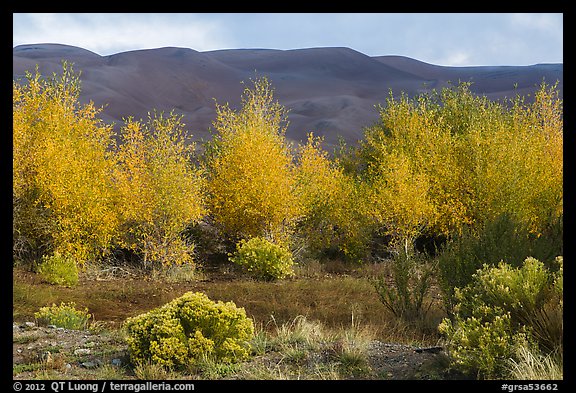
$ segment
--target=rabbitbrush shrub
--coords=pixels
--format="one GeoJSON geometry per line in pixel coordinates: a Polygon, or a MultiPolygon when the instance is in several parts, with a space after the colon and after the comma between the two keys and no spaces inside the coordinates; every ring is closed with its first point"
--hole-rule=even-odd
{"type": "Polygon", "coordinates": [[[92,316],[88,313],[88,309],[80,310],[76,309],[76,305],[74,302],[66,303],[62,303],[58,306],[54,304],[50,307],[42,307],[34,315],[39,325],[53,325],[67,329],[80,330],[84,329],[87,327],[89,320],[92,316]]]}
{"type": "Polygon", "coordinates": [[[127,340],[132,360],[136,365],[150,362],[170,368],[180,368],[195,364],[203,358],[208,357],[224,362],[233,362],[247,358],[249,354],[249,342],[254,334],[253,321],[247,317],[244,308],[239,308],[232,302],[212,301],[203,293],[188,292],[166,304],[147,313],[128,319],[125,324],[128,336],[127,340]]]}
{"type": "Polygon", "coordinates": [[[237,250],[235,254],[231,256],[230,261],[243,267],[256,277],[265,280],[273,280],[283,278],[293,274],[293,260],[290,251],[286,248],[260,237],[256,237],[247,241],[242,239],[237,245],[237,250]]]}
{"type": "Polygon", "coordinates": [[[502,260],[512,267],[520,267],[527,257],[531,256],[543,262],[547,267],[555,265],[554,260],[557,256],[562,254],[563,240],[563,229],[562,220],[553,220],[541,236],[530,234],[528,228],[516,220],[509,214],[502,214],[497,217],[484,223],[476,232],[469,229],[464,231],[446,244],[438,258],[438,264],[440,275],[439,285],[443,293],[444,301],[447,310],[450,316],[457,301],[455,297],[455,288],[463,288],[473,281],[473,274],[485,264],[495,268],[502,260]]]}
{"type": "Polygon", "coordinates": [[[38,268],[38,272],[44,280],[51,284],[61,285],[70,287],[75,286],[78,282],[78,269],[74,258],[68,254],[64,255],[56,251],[53,255],[49,256],[44,255],[42,258],[42,262],[38,268]]]}
{"type": "Polygon", "coordinates": [[[562,298],[563,260],[559,256],[556,261],[560,268],[555,274],[545,268],[543,263],[531,257],[526,259],[521,268],[515,268],[502,262],[496,267],[485,266],[473,275],[473,281],[462,289],[457,288],[454,320],[444,319],[438,329],[448,337],[449,343],[448,348],[455,366],[465,371],[478,373],[480,377],[488,379],[506,377],[507,364],[518,352],[519,346],[534,345],[544,352],[552,352],[562,347],[563,326],[562,321],[563,307],[562,298]]]}

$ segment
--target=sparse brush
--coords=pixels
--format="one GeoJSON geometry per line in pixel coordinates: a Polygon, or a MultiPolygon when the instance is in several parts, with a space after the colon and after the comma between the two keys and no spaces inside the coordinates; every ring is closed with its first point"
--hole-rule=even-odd
{"type": "Polygon", "coordinates": [[[340,374],[339,366],[335,363],[330,363],[326,364],[323,363],[319,364],[315,364],[313,373],[312,378],[318,380],[338,380],[343,379],[340,374]]]}
{"type": "Polygon", "coordinates": [[[433,275],[435,268],[427,262],[423,255],[416,253],[411,253],[400,251],[391,263],[391,281],[384,274],[373,281],[374,287],[379,296],[381,301],[386,307],[391,312],[397,317],[407,322],[424,321],[426,316],[432,305],[432,302],[428,300],[428,294],[432,283],[433,275]]]}
{"type": "Polygon", "coordinates": [[[276,336],[274,339],[274,343],[276,347],[283,348],[295,346],[305,347],[311,349],[315,349],[319,348],[320,343],[326,339],[327,335],[324,328],[320,322],[307,320],[306,316],[300,315],[289,323],[282,324],[281,326],[276,326],[276,336]]]}
{"type": "Polygon", "coordinates": [[[359,377],[368,374],[370,370],[368,363],[368,348],[370,343],[374,338],[374,331],[368,327],[361,325],[360,319],[353,314],[351,317],[351,325],[347,328],[335,333],[334,334],[334,340],[330,345],[329,356],[337,363],[340,376],[345,378],[350,377],[359,377]]]}
{"type": "Polygon", "coordinates": [[[151,279],[163,281],[167,283],[177,283],[199,281],[204,277],[202,273],[194,263],[188,263],[180,265],[162,266],[153,270],[151,279]]]}
{"type": "Polygon", "coordinates": [[[101,380],[122,380],[127,378],[120,367],[109,364],[98,367],[97,374],[94,379],[101,380]]]}
{"type": "Polygon", "coordinates": [[[255,332],[254,336],[250,342],[251,349],[253,355],[264,355],[270,348],[270,341],[265,331],[261,328],[255,332]]]}
{"type": "Polygon", "coordinates": [[[190,368],[190,372],[201,374],[202,378],[212,380],[225,378],[235,373],[239,369],[239,365],[234,363],[224,363],[212,356],[203,355],[196,364],[192,364],[190,368]]]}
{"type": "Polygon", "coordinates": [[[135,375],[137,379],[142,380],[165,380],[174,379],[174,374],[165,367],[159,364],[152,362],[142,362],[137,364],[134,370],[135,375]]]}

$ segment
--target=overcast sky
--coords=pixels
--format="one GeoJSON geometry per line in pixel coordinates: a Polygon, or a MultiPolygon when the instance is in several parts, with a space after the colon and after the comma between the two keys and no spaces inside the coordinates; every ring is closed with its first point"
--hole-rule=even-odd
{"type": "Polygon", "coordinates": [[[404,14],[400,13],[296,13],[292,14],[274,13],[212,13],[190,14],[151,13],[125,14],[38,13],[34,14],[13,14],[13,45],[41,43],[57,43],[78,46],[105,56],[123,51],[173,46],[190,48],[200,51],[246,48],[291,49],[318,47],[348,47],[370,56],[389,55],[403,55],[433,64],[453,66],[488,65],[527,65],[539,63],[563,63],[563,13],[527,14],[495,13],[404,14]]]}

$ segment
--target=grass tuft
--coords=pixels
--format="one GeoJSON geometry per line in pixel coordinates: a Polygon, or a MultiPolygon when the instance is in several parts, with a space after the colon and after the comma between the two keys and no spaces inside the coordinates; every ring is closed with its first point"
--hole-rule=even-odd
{"type": "Polygon", "coordinates": [[[563,380],[563,357],[560,351],[547,355],[542,354],[535,348],[523,345],[516,350],[516,355],[517,359],[512,359],[509,361],[510,373],[512,379],[523,380],[563,380]]]}

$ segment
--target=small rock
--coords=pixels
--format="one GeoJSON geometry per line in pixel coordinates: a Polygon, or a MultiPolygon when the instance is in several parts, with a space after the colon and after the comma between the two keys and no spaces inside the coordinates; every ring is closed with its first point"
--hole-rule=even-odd
{"type": "Polygon", "coordinates": [[[81,366],[88,369],[93,369],[101,366],[101,362],[98,360],[94,360],[96,361],[90,361],[81,363],[81,366]]]}
{"type": "Polygon", "coordinates": [[[68,363],[65,365],[65,372],[67,372],[71,370],[72,369],[72,365],[68,363]]]}
{"type": "Polygon", "coordinates": [[[114,358],[113,360],[112,358],[112,362],[111,360],[112,365],[120,367],[122,364],[122,360],[118,358],[114,358]]]}
{"type": "Polygon", "coordinates": [[[25,327],[32,328],[36,326],[37,325],[33,322],[25,322],[25,327]]]}
{"type": "Polygon", "coordinates": [[[47,328],[50,329],[55,329],[58,327],[55,325],[47,325],[47,328]]]}
{"type": "Polygon", "coordinates": [[[431,353],[438,353],[442,351],[443,351],[443,347],[439,346],[434,346],[430,347],[420,348],[415,349],[415,352],[420,353],[428,352],[431,353]]]}
{"type": "Polygon", "coordinates": [[[22,350],[21,349],[17,349],[18,354],[19,353],[22,353],[22,350]]]}
{"type": "Polygon", "coordinates": [[[74,355],[89,355],[91,353],[90,349],[84,348],[79,348],[74,351],[74,355]]]}

